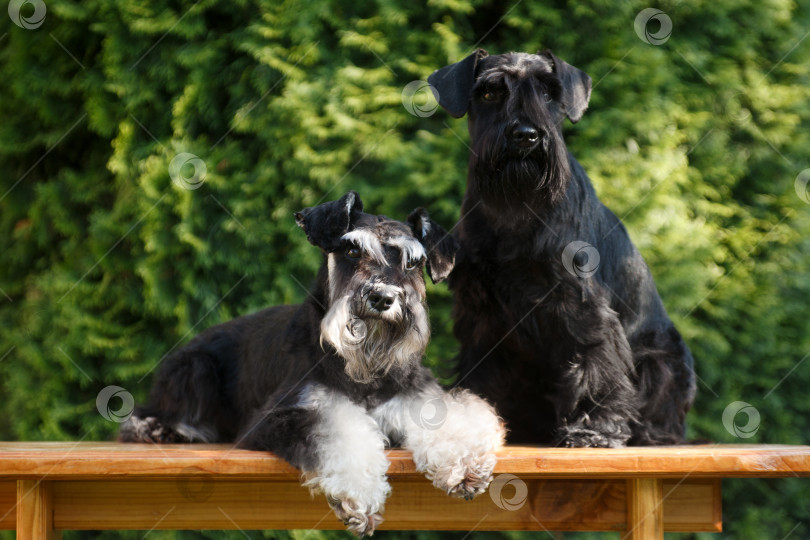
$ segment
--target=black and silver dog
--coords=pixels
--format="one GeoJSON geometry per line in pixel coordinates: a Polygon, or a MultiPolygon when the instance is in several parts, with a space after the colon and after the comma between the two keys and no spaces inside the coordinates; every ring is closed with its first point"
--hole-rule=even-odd
{"type": "Polygon", "coordinates": [[[691,354],[668,317],[648,269],[619,220],[598,199],[587,175],[567,150],[560,127],[566,116],[575,124],[586,110],[592,89],[589,76],[546,51],[536,54],[514,53],[490,56],[480,49],[464,59],[434,72],[427,81],[438,91],[438,102],[455,118],[468,114],[471,143],[467,188],[457,235],[462,248],[449,282],[455,296],[455,333],[462,346],[457,360],[458,382],[490,400],[508,424],[510,441],[593,447],[678,443],[684,439],[685,417],[695,394],[695,379],[691,354]]]}
{"type": "Polygon", "coordinates": [[[295,218],[311,242],[327,253],[313,290],[303,305],[275,307],[210,328],[164,360],[154,382],[148,406],[138,408],[119,431],[122,442],[234,442],[242,448],[275,452],[301,470],[305,486],[324,494],[337,515],[355,535],[373,534],[390,489],[385,477],[389,465],[384,450],[386,444],[399,444],[413,452],[417,468],[449,495],[469,498],[484,491],[490,482],[495,461],[494,450],[504,442],[504,427],[490,405],[468,391],[445,393],[421,361],[430,334],[425,303],[424,266],[435,283],[445,278],[452,268],[458,244],[420,208],[404,223],[362,212],[362,201],[353,191],[338,200],[302,210],[295,218]]]}

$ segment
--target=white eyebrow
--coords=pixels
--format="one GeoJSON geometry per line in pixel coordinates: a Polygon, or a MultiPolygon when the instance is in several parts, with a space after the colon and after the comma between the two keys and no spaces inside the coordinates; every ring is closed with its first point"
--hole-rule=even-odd
{"type": "Polygon", "coordinates": [[[369,253],[379,264],[387,265],[381,244],[378,237],[373,233],[367,230],[361,229],[356,229],[343,235],[341,239],[344,241],[348,241],[354,244],[365,252],[369,253]]]}
{"type": "Polygon", "coordinates": [[[386,244],[397,248],[400,250],[402,258],[402,267],[405,268],[409,260],[420,260],[426,257],[426,253],[424,247],[412,237],[401,236],[389,239],[386,244]]]}

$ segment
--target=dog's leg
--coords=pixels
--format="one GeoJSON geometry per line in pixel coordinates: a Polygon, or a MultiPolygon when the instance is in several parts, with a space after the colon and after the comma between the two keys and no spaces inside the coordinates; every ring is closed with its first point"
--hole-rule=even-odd
{"type": "Polygon", "coordinates": [[[321,402],[317,405],[321,419],[315,427],[315,435],[317,439],[318,465],[315,470],[305,472],[305,485],[317,492],[323,492],[338,518],[342,520],[349,530],[358,536],[371,535],[382,520],[383,507],[390,490],[386,475],[389,464],[384,452],[386,439],[376,423],[363,408],[353,403],[346,396],[324,390],[321,402]]]}
{"type": "Polygon", "coordinates": [[[239,443],[241,447],[258,450],[268,450],[276,453],[302,471],[303,485],[310,488],[313,493],[323,493],[337,516],[347,527],[349,531],[359,536],[371,535],[381,522],[384,503],[391,490],[386,478],[389,463],[384,451],[386,438],[376,423],[365,410],[341,393],[316,385],[309,385],[296,395],[290,404],[274,404],[272,398],[266,410],[257,414],[247,427],[239,443]]]}
{"type": "MultiPolygon", "coordinates": [[[[552,398],[560,421],[557,443],[562,446],[575,447],[623,447],[631,437],[631,425],[638,420],[638,398],[632,379],[634,372],[631,350],[616,312],[610,309],[606,295],[598,292],[585,300],[579,300],[578,309],[570,309],[559,315],[570,335],[564,342],[571,344],[567,356],[570,360],[557,381],[558,389],[552,398]]],[[[556,304],[563,306],[577,305],[577,300],[569,296],[556,304]]],[[[576,288],[561,289],[570,296],[580,295],[576,288]]]]}
{"type": "Polygon", "coordinates": [[[405,396],[397,396],[375,409],[372,414],[391,437],[400,441],[404,448],[411,450],[418,470],[425,473],[435,486],[453,496],[469,499],[485,491],[492,479],[492,471],[496,462],[495,451],[504,444],[505,432],[503,425],[493,409],[487,402],[466,390],[445,392],[435,383],[422,391],[405,396]]]}
{"type": "Polygon", "coordinates": [[[637,332],[630,340],[636,371],[635,382],[641,402],[640,410],[641,422],[633,428],[633,437],[629,445],[683,444],[685,437],[685,418],[695,395],[695,379],[692,356],[675,328],[671,326],[665,330],[650,329],[637,332]]]}
{"type": "Polygon", "coordinates": [[[165,359],[161,365],[151,392],[148,406],[137,406],[130,418],[122,424],[119,433],[119,441],[126,442],[178,443],[199,442],[214,442],[230,439],[233,435],[232,419],[234,415],[225,389],[231,370],[224,359],[227,354],[223,349],[230,350],[230,343],[226,337],[214,335],[191,343],[165,359]]]}

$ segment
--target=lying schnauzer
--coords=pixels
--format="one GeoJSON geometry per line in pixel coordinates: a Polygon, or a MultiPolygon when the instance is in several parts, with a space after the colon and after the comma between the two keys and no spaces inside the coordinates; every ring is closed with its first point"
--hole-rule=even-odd
{"type": "Polygon", "coordinates": [[[428,80],[438,92],[439,103],[455,118],[468,114],[471,143],[467,188],[457,235],[462,247],[449,283],[455,294],[455,333],[462,346],[457,360],[458,382],[489,399],[508,423],[511,442],[607,447],[678,443],[684,438],[685,416],[694,398],[695,381],[692,356],[668,317],[648,269],[619,220],[598,199],[587,175],[565,147],[561,125],[565,117],[577,123],[587,107],[591,90],[591,78],[547,51],[536,54],[514,53],[492,56],[480,49],[463,60],[434,72],[428,80]]]}
{"type": "Polygon", "coordinates": [[[486,490],[495,462],[494,450],[503,443],[504,428],[491,407],[468,391],[445,393],[421,361],[429,336],[423,265],[435,283],[444,279],[451,270],[458,244],[420,208],[408,216],[409,225],[380,216],[366,214],[357,193],[349,192],[342,199],[298,212],[295,219],[312,243],[328,254],[305,304],[271,308],[210,328],[165,360],[156,378],[148,406],[137,409],[120,431],[120,440],[131,442],[203,442],[234,441],[242,448],[275,452],[302,471],[305,486],[324,494],[337,515],[356,535],[373,534],[390,489],[385,476],[389,465],[383,449],[389,441],[412,451],[417,468],[449,495],[470,498],[486,490]]]}

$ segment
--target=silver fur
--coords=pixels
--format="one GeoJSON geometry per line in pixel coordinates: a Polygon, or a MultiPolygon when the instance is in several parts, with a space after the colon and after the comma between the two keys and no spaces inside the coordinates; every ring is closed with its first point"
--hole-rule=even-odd
{"type": "Polygon", "coordinates": [[[398,248],[401,254],[401,265],[403,269],[409,266],[409,263],[419,261],[427,257],[424,247],[412,237],[406,237],[398,237],[390,238],[385,244],[398,248]]]}
{"type": "Polygon", "coordinates": [[[357,229],[347,233],[342,236],[341,240],[350,242],[354,244],[365,252],[370,254],[378,264],[385,266],[388,264],[385,257],[381,242],[377,236],[371,231],[364,229],[357,229]]]}
{"type": "Polygon", "coordinates": [[[328,310],[321,323],[321,341],[329,343],[346,362],[345,371],[348,376],[358,382],[368,382],[387,373],[392,367],[405,365],[409,362],[419,361],[428,342],[430,333],[427,312],[423,304],[415,294],[406,294],[406,303],[397,321],[390,321],[385,318],[360,318],[352,307],[355,302],[349,294],[339,298],[328,310]],[[402,331],[390,322],[399,323],[407,318],[409,327],[402,331]]]}

